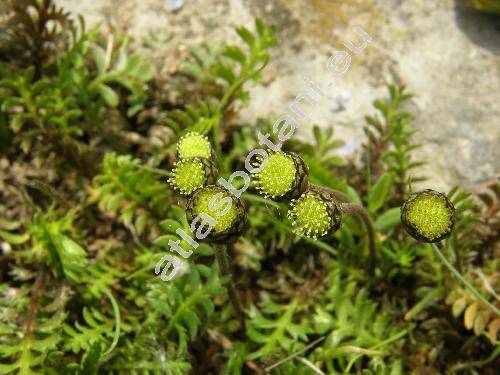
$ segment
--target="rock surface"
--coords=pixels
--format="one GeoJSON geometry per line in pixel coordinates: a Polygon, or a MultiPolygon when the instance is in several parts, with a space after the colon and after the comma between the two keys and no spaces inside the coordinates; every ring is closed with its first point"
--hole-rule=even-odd
{"type": "MultiPolygon", "coordinates": [[[[357,149],[363,136],[364,116],[373,112],[371,101],[387,94],[385,86],[390,83],[405,83],[414,96],[409,107],[416,115],[415,126],[419,131],[415,138],[425,146],[417,155],[430,161],[424,172],[429,179],[425,186],[445,190],[456,184],[472,188],[497,176],[500,157],[500,18],[477,13],[466,7],[463,0],[445,0],[441,1],[399,0],[308,0],[184,0],[59,0],[68,10],[82,14],[90,25],[101,22],[104,30],[130,34],[137,45],[148,46],[143,50],[155,61],[160,74],[167,74],[171,68],[177,65],[188,45],[213,40],[237,40],[233,27],[243,24],[251,27],[256,16],[277,26],[278,46],[272,51],[272,60],[265,73],[263,84],[252,89],[252,100],[242,113],[244,120],[252,121],[258,117],[276,117],[285,112],[298,94],[307,88],[302,77],[306,75],[323,84],[334,81],[321,103],[307,111],[307,123],[334,127],[338,136],[350,144],[349,150],[357,149]],[[345,49],[341,42],[350,38],[355,41],[354,26],[361,26],[374,40],[360,55],[353,55],[350,69],[342,77],[333,79],[326,66],[329,56],[336,50],[345,49]]],[[[297,136],[309,138],[312,132],[304,125],[297,136]]]]}

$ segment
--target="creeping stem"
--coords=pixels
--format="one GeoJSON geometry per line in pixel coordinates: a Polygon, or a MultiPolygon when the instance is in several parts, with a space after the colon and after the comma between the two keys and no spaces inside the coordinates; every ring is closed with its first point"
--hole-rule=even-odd
{"type": "Polygon", "coordinates": [[[223,244],[214,244],[214,250],[216,259],[219,266],[221,275],[229,277],[228,286],[228,292],[229,298],[233,306],[242,329],[244,326],[244,318],[243,309],[241,303],[239,299],[237,290],[233,280],[232,274],[230,270],[230,266],[229,261],[226,250],[227,246],[223,244]]]}
{"type": "Polygon", "coordinates": [[[370,259],[369,268],[369,275],[374,276],[376,261],[376,253],[375,236],[372,221],[367,211],[363,207],[353,203],[346,203],[349,199],[343,192],[320,186],[309,184],[309,188],[319,191],[328,195],[334,200],[343,214],[353,214],[359,217],[363,222],[367,230],[369,254],[370,259]]]}

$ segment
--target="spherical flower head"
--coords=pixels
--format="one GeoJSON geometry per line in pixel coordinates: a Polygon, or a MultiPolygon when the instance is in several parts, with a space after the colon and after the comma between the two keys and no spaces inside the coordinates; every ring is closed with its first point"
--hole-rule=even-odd
{"type": "Polygon", "coordinates": [[[453,205],[444,194],[432,190],[428,189],[412,194],[401,208],[401,220],[407,232],[413,237],[424,242],[437,242],[448,236],[452,231],[454,223],[454,209],[453,205]]]}
{"type": "Polygon", "coordinates": [[[261,156],[255,166],[256,167],[263,166],[261,170],[253,174],[255,184],[258,190],[266,197],[272,198],[277,201],[287,201],[298,197],[305,189],[307,185],[308,170],[306,165],[302,159],[295,153],[278,151],[280,152],[269,152],[267,159],[261,156]]]}
{"type": "Polygon", "coordinates": [[[307,191],[300,196],[297,200],[293,200],[289,209],[288,216],[292,222],[294,233],[312,238],[317,238],[332,234],[340,228],[341,222],[341,214],[335,203],[327,196],[319,192],[313,191],[307,191]]]}
{"type": "Polygon", "coordinates": [[[190,132],[181,137],[181,138],[177,143],[177,154],[179,159],[190,158],[195,157],[206,158],[208,159],[212,157],[212,148],[210,143],[207,137],[199,133],[194,132],[190,132]]]}
{"type": "Polygon", "coordinates": [[[215,185],[210,185],[197,190],[189,200],[187,208],[187,219],[191,222],[198,216],[203,214],[211,217],[215,222],[210,233],[207,237],[209,241],[223,243],[232,242],[238,238],[244,231],[246,227],[246,209],[241,200],[235,197],[225,188],[215,185]]]}
{"type": "Polygon", "coordinates": [[[174,164],[174,167],[172,171],[172,176],[168,180],[169,184],[183,195],[189,195],[203,186],[211,184],[215,182],[215,177],[217,172],[214,165],[210,160],[201,158],[186,158],[188,159],[181,160],[174,164]]]}

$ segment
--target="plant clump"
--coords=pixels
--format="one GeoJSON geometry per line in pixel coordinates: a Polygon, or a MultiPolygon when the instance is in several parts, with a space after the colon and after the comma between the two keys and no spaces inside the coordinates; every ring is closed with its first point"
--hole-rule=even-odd
{"type": "Polygon", "coordinates": [[[299,197],[307,185],[308,169],[303,160],[296,153],[278,151],[269,153],[267,160],[261,157],[257,166],[262,166],[261,170],[254,174],[254,180],[258,190],[266,197],[279,201],[285,201],[299,197]]]}
{"type": "Polygon", "coordinates": [[[401,209],[401,220],[407,232],[413,237],[424,242],[437,242],[448,236],[452,231],[454,224],[454,208],[452,204],[445,195],[430,189],[425,190],[412,194],[408,200],[403,205],[401,209]]]}
{"type": "MultiPolygon", "coordinates": [[[[266,118],[242,125],[239,109],[249,100],[248,83],[257,82],[270,57],[269,49],[274,43],[274,30],[256,19],[254,31],[238,26],[239,44],[193,46],[188,60],[179,65],[178,74],[155,78],[153,66],[124,39],[102,35],[96,27],[86,31],[84,23],[62,21],[67,15],[53,0],[0,0],[0,373],[45,374],[241,374],[258,373],[285,374],[322,373],[326,374],[495,373],[500,341],[500,304],[494,292],[499,279],[498,235],[500,188],[496,182],[478,196],[454,187],[447,195],[457,213],[442,194],[433,192],[410,197],[401,214],[400,207],[409,194],[408,180],[423,181],[418,168],[424,162],[415,158],[413,115],[404,108],[411,96],[402,88],[390,86],[388,97],[374,102],[377,112],[367,117],[366,138],[358,163],[336,151],[344,144],[334,136],[334,127],[311,127],[313,138],[280,140],[285,151],[262,153],[251,171],[245,158],[257,144],[264,146],[281,137],[266,118]],[[402,234],[400,215],[412,232],[435,241],[455,224],[446,243],[429,245],[402,234]],[[251,173],[261,197],[251,191],[243,167],[251,173]],[[174,171],[162,170],[167,162],[174,171]]],[[[161,38],[147,38],[147,49],[162,43],[161,38]]]]}

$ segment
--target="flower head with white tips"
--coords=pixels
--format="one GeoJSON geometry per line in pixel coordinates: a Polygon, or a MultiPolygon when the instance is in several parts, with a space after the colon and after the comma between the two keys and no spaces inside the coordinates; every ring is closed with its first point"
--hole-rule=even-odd
{"type": "Polygon", "coordinates": [[[264,197],[273,199],[279,201],[287,201],[291,199],[298,198],[305,189],[307,185],[308,170],[306,164],[297,154],[289,152],[277,151],[279,152],[270,152],[266,161],[264,157],[259,157],[254,166],[259,168],[262,164],[262,169],[252,175],[257,189],[264,197]]]}
{"type": "Polygon", "coordinates": [[[168,180],[169,184],[183,195],[189,195],[201,187],[214,183],[217,172],[214,165],[210,160],[201,158],[186,158],[175,163],[172,171],[172,175],[168,180]]]}
{"type": "Polygon", "coordinates": [[[341,224],[341,215],[339,210],[333,201],[319,192],[313,191],[307,191],[296,200],[292,200],[291,207],[288,212],[288,216],[292,223],[294,233],[312,238],[322,237],[333,233],[338,230],[341,224]]]}
{"type": "Polygon", "coordinates": [[[188,158],[197,157],[209,159],[212,157],[212,147],[209,140],[206,136],[196,132],[189,132],[181,137],[177,144],[177,154],[179,159],[183,159],[188,158]]]}

